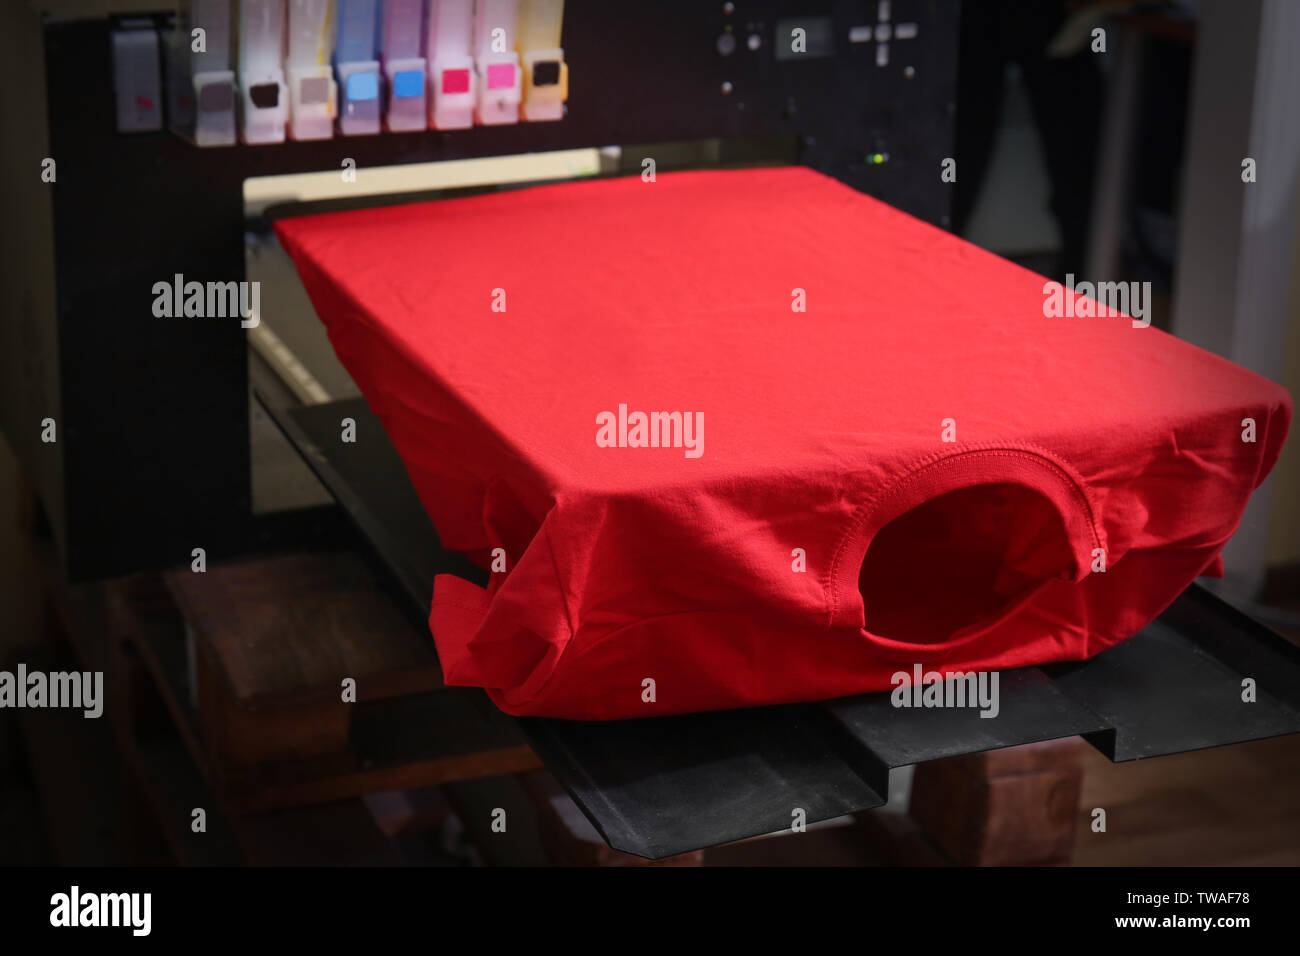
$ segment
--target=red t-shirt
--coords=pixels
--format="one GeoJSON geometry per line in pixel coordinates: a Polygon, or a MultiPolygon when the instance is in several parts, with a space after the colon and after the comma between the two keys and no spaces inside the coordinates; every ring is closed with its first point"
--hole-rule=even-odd
{"type": "Polygon", "coordinates": [[[445,574],[435,581],[431,626],[449,683],[483,686],[506,712],[589,719],[622,718],[815,699],[886,689],[897,671],[998,669],[1087,657],[1136,633],[1218,558],[1252,491],[1275,464],[1290,422],[1290,395],[1249,371],[1119,314],[1057,316],[1043,278],[805,168],[674,174],[537,187],[486,196],[288,219],[276,225],[341,358],[387,429],[446,546],[497,564],[487,591],[445,574]]]}

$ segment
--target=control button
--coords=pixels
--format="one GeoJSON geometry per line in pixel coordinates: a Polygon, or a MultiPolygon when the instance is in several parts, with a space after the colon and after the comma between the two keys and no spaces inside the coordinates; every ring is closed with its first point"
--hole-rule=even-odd
{"type": "Polygon", "coordinates": [[[762,44],[762,39],[760,35],[756,33],[751,33],[747,39],[747,48],[751,51],[758,51],[762,44]]]}
{"type": "Polygon", "coordinates": [[[723,56],[729,56],[735,51],[737,43],[735,36],[731,33],[723,33],[718,38],[716,42],[716,47],[719,54],[723,56]]]}
{"type": "Polygon", "coordinates": [[[721,85],[720,90],[723,95],[730,95],[734,90],[733,84],[729,81],[724,81],[721,85]]]}
{"type": "MultiPolygon", "coordinates": [[[[918,23],[910,22],[891,25],[890,20],[892,12],[890,0],[879,0],[877,7],[878,21],[874,26],[870,24],[852,27],[849,32],[850,43],[861,43],[876,42],[875,61],[877,67],[885,67],[889,64],[890,53],[888,45],[891,40],[908,40],[916,38],[918,31],[918,23]]],[[[914,69],[907,67],[904,74],[908,79],[915,75],[914,69]]]]}

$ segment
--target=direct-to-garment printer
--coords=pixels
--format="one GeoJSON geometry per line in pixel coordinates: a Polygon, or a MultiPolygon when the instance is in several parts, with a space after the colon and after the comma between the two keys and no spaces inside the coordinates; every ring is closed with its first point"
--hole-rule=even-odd
{"type": "MultiPolygon", "coordinates": [[[[17,212],[5,255],[4,429],[43,502],[67,576],[83,580],[187,564],[197,546],[213,561],[318,539],[340,510],[356,525],[423,620],[436,574],[450,571],[481,582],[483,571],[444,551],[395,450],[385,443],[358,457],[335,439],[343,418],[379,435],[383,429],[318,334],[279,323],[279,305],[302,293],[274,292],[272,222],[319,212],[529,188],[534,181],[645,174],[647,167],[795,164],[812,168],[938,228],[947,225],[948,195],[938,172],[951,153],[958,7],[941,0],[810,4],[681,2],[644,7],[598,2],[195,0],[177,10],[141,3],[75,4],[44,13],[36,2],[5,12],[6,64],[26,81],[7,83],[6,206],[17,212]],[[500,157],[496,181],[430,179],[420,192],[383,188],[396,170],[500,157]],[[285,177],[307,174],[330,189],[280,192],[285,177]],[[203,316],[185,314],[196,287],[203,316]],[[240,284],[266,276],[257,296],[240,284]]],[[[1195,584],[1143,633],[1095,658],[1007,672],[997,720],[962,711],[894,708],[888,694],[610,723],[519,718],[529,742],[613,847],[656,858],[788,827],[792,805],[818,820],[883,804],[891,767],[1079,733],[1117,762],[1300,731],[1300,657],[1291,645],[1195,584]],[[1242,677],[1271,675],[1250,712],[1233,706],[1242,677]]],[[[500,255],[523,255],[546,235],[509,235],[500,255]]]]}

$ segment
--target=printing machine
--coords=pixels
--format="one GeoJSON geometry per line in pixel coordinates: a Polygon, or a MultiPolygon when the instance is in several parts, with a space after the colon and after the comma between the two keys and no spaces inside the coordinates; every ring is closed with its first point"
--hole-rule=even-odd
{"type": "MultiPolygon", "coordinates": [[[[269,235],[270,219],[324,209],[527,187],[530,177],[638,174],[647,155],[660,167],[778,162],[803,163],[936,225],[947,226],[947,194],[936,172],[951,150],[959,7],[955,0],[860,0],[619,3],[573,0],[563,5],[562,58],[568,94],[561,110],[529,120],[267,142],[243,128],[237,144],[217,145],[199,134],[192,110],[203,89],[172,60],[187,21],[163,0],[26,0],[4,11],[5,229],[0,404],[5,434],[39,493],[68,579],[80,581],[187,564],[197,546],[213,561],[330,538],[346,516],[406,596],[414,620],[426,620],[433,576],[448,570],[481,580],[481,572],[442,550],[396,455],[389,445],[360,452],[335,440],[341,419],[380,427],[331,354],[297,281],[269,235]],[[198,282],[264,281],[257,321],[158,318],[152,310],[155,284],[178,275],[198,282]],[[350,161],[365,189],[278,192],[291,173],[337,182],[350,161]],[[496,180],[448,179],[449,161],[502,157],[496,180]],[[428,172],[427,187],[397,194],[382,187],[398,166],[428,172]],[[804,30],[805,50],[792,56],[778,39],[804,30]]],[[[519,719],[525,737],[612,846],[653,859],[788,827],[792,805],[805,808],[809,822],[884,804],[891,767],[1080,733],[1116,762],[1300,731],[1300,650],[1196,585],[1141,635],[1091,660],[1003,674],[1001,716],[995,721],[961,710],[895,710],[884,693],[814,704],[609,723],[519,719]],[[1242,674],[1269,676],[1253,709],[1226,706],[1242,674]]],[[[230,68],[230,104],[252,109],[253,88],[230,68]]],[[[322,72],[345,105],[350,74],[322,72]]],[[[274,81],[293,109],[292,72],[274,81]]]]}

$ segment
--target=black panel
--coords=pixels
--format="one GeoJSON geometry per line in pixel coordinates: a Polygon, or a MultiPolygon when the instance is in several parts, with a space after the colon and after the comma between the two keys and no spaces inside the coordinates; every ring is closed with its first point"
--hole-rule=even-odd
{"type": "Polygon", "coordinates": [[[58,181],[53,191],[58,335],[62,376],[68,572],[78,578],[188,561],[192,548],[206,547],[209,559],[247,548],[254,534],[250,506],[246,342],[238,321],[153,317],[153,287],[179,273],[194,281],[243,280],[242,174],[236,165],[192,148],[167,133],[120,136],[115,132],[107,20],[54,25],[45,31],[51,153],[58,163],[58,181]]]}
{"type": "Polygon", "coordinates": [[[882,788],[887,786],[887,770],[920,762],[1075,735],[1102,732],[1109,728],[1105,722],[1069,696],[1037,668],[1026,668],[999,674],[999,710],[995,717],[982,717],[978,709],[945,708],[897,709],[891,703],[891,694],[879,693],[831,701],[825,707],[878,762],[872,781],[882,788]]]}
{"type": "Polygon", "coordinates": [[[578,722],[528,718],[519,720],[533,749],[568,790],[605,839],[616,849],[655,859],[705,847],[791,828],[799,810],[808,824],[884,804],[884,792],[869,785],[864,754],[842,746],[834,729],[816,705],[802,705],[614,722],[578,722]]]}
{"type": "Polygon", "coordinates": [[[1113,761],[1127,761],[1300,732],[1300,650],[1201,588],[1193,586],[1140,635],[1080,664],[1051,665],[1045,669],[1063,691],[1099,715],[1112,731],[1087,738],[1113,761]],[[1257,700],[1243,701],[1243,679],[1255,680],[1257,700]]]}

